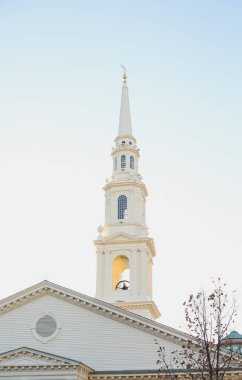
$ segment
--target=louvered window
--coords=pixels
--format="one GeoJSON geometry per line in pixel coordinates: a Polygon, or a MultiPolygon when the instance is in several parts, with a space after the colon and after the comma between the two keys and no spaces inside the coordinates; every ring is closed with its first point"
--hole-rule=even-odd
{"type": "Polygon", "coordinates": [[[126,157],[127,156],[123,155],[121,157],[121,169],[127,168],[126,167],[126,157]]]}
{"type": "Polygon", "coordinates": [[[125,219],[125,218],[127,214],[127,197],[124,195],[120,195],[118,198],[118,219],[125,219]]]}
{"type": "Polygon", "coordinates": [[[134,169],[134,157],[132,156],[130,156],[130,168],[133,169],[134,169]]]}

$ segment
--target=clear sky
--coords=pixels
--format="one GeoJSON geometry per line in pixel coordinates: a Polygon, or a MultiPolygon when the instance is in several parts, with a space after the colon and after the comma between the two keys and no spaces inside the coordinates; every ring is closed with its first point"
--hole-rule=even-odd
{"type": "MultiPolygon", "coordinates": [[[[0,299],[37,282],[47,279],[89,295],[95,296],[96,259],[93,241],[97,236],[97,226],[104,223],[104,198],[102,188],[112,169],[110,152],[117,133],[121,91],[121,62],[127,64],[133,131],[141,150],[140,169],[149,192],[147,211],[150,234],[156,241],[157,256],[154,262],[154,298],[162,314],[160,321],[171,326],[178,327],[183,323],[183,302],[191,292],[208,287],[210,277],[221,276],[229,285],[229,289],[237,289],[237,298],[242,305],[241,281],[242,255],[242,69],[242,2],[238,0],[223,1],[149,0],[96,1],[54,0],[0,0],[0,250],[1,258],[0,299]]],[[[241,311],[236,328],[242,332],[241,311]]]]}

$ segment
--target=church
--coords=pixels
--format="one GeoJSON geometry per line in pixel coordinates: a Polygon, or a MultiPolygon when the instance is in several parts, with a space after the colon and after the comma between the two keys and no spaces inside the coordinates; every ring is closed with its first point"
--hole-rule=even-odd
{"type": "MultiPolygon", "coordinates": [[[[92,298],[78,292],[47,281],[42,282],[0,301],[0,380],[107,380],[148,379],[157,378],[157,348],[155,341],[166,350],[168,356],[173,351],[180,348],[190,338],[187,334],[156,322],[160,313],[152,297],[152,266],[156,254],[154,240],[149,236],[146,221],[146,204],[147,190],[138,169],[140,155],[136,140],[132,132],[127,82],[127,76],[124,72],[118,134],[114,141],[115,145],[112,150],[113,170],[111,180],[105,184],[105,224],[97,229],[99,234],[95,242],[97,262],[96,297],[92,298]]],[[[236,371],[233,378],[238,379],[241,374],[236,371]]],[[[185,373],[179,372],[179,377],[186,377],[185,373]]]]}

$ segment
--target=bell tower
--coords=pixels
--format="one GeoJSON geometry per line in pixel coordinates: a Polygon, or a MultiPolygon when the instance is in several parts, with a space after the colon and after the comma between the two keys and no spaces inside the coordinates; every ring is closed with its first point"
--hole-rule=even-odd
{"type": "Polygon", "coordinates": [[[148,236],[145,211],[147,190],[138,171],[139,151],[136,140],[133,136],[132,132],[126,72],[124,70],[119,126],[118,135],[114,141],[115,145],[112,150],[113,172],[111,179],[104,187],[105,195],[105,225],[98,228],[99,235],[95,243],[97,254],[97,273],[96,298],[149,318],[154,319],[158,318],[160,314],[152,298],[152,271],[153,259],[156,253],[153,239],[148,236]]]}

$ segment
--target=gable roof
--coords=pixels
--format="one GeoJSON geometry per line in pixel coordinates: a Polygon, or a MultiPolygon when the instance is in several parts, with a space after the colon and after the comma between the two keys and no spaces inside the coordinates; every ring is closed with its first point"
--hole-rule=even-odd
{"type": "Polygon", "coordinates": [[[0,301],[0,316],[8,312],[47,294],[91,311],[102,315],[109,318],[146,332],[147,333],[172,341],[175,343],[180,344],[190,338],[190,336],[180,331],[136,314],[122,309],[116,306],[69,289],[45,280],[37,284],[15,294],[0,301]]]}
{"type": "Polygon", "coordinates": [[[20,347],[20,348],[2,353],[0,355],[0,371],[4,371],[8,368],[13,367],[16,369],[20,368],[24,370],[24,367],[34,369],[35,367],[39,369],[41,367],[45,369],[52,369],[56,368],[61,369],[62,367],[66,369],[71,368],[77,368],[81,367],[84,372],[90,373],[94,371],[89,367],[80,362],[67,358],[52,354],[26,347],[20,347]]]}
{"type": "Polygon", "coordinates": [[[242,335],[237,332],[237,331],[234,330],[232,331],[222,339],[224,340],[228,339],[231,340],[242,340],[242,335]]]}

